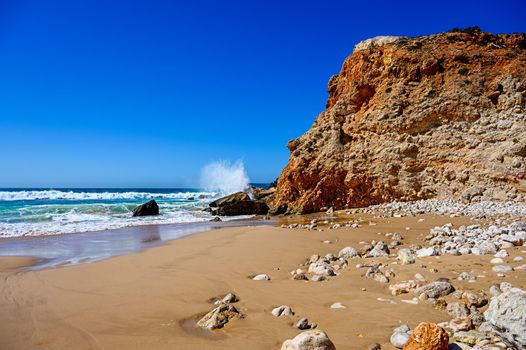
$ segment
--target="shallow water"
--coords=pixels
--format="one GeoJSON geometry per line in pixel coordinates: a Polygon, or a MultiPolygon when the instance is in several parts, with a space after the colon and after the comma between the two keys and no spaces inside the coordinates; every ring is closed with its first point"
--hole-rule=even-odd
{"type": "Polygon", "coordinates": [[[41,259],[29,269],[40,269],[72,265],[82,263],[89,263],[116,256],[135,252],[162,244],[163,242],[183,237],[195,233],[207,231],[223,227],[248,226],[271,224],[271,221],[241,220],[234,220],[226,222],[205,222],[174,224],[152,225],[128,227],[110,230],[60,235],[5,239],[0,240],[0,256],[16,256],[35,257],[41,259]]]}

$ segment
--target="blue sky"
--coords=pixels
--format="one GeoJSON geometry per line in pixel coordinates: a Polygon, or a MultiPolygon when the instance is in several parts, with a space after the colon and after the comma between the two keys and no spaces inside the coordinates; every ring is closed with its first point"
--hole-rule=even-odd
{"type": "Polygon", "coordinates": [[[327,97],[326,84],[358,41],[378,35],[423,35],[460,27],[478,25],[490,32],[526,32],[525,1],[384,1],[355,2],[347,1],[98,1],[0,0],[0,187],[166,187],[198,185],[200,169],[210,161],[242,159],[253,182],[267,182],[277,177],[288,159],[287,141],[304,133],[323,109],[327,97]]]}

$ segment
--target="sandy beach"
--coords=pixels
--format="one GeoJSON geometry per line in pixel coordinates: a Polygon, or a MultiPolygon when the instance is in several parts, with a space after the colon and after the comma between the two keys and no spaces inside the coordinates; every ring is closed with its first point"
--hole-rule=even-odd
{"type": "MultiPolygon", "coordinates": [[[[410,304],[402,301],[413,299],[414,294],[392,296],[387,284],[363,277],[366,269],[356,269],[355,264],[388,263],[396,273],[390,284],[414,278],[415,273],[420,273],[429,281],[448,277],[457,289],[477,291],[488,290],[491,284],[507,281],[520,288],[526,288],[526,273],[517,270],[500,277],[491,270],[490,255],[434,256],[417,259],[415,264],[400,266],[392,256],[350,260],[347,268],[338,271],[338,275],[321,282],[292,280],[290,273],[308,260],[312,254],[336,253],[345,246],[359,247],[361,241],[385,239],[383,233],[399,232],[404,236],[403,247],[416,243],[422,244],[430,228],[451,222],[455,226],[471,223],[468,218],[453,218],[427,214],[414,217],[390,218],[370,218],[372,225],[366,222],[359,228],[343,228],[314,231],[265,226],[227,228],[190,235],[141,252],[116,257],[94,263],[39,270],[24,269],[35,261],[31,258],[0,258],[0,349],[230,349],[279,349],[284,340],[292,338],[302,332],[293,326],[301,317],[306,317],[327,333],[338,349],[363,349],[372,343],[380,343],[383,349],[395,349],[388,341],[393,329],[404,322],[415,328],[421,321],[440,322],[451,319],[444,310],[437,310],[429,303],[410,304]],[[234,292],[241,300],[234,305],[246,316],[242,319],[233,319],[223,328],[212,332],[198,329],[194,322],[214,307],[209,300],[234,292]],[[295,316],[275,317],[271,314],[272,308],[286,304],[294,310],[295,316]],[[478,277],[475,284],[457,280],[458,273],[467,271],[478,277]],[[263,273],[270,275],[271,281],[253,281],[250,276],[263,273]],[[341,302],[346,308],[330,309],[334,302],[341,302]]],[[[508,248],[510,255],[506,260],[513,266],[521,263],[511,261],[524,247],[508,248]]],[[[310,220],[314,215],[304,218],[298,216],[291,220],[310,220]]]]}

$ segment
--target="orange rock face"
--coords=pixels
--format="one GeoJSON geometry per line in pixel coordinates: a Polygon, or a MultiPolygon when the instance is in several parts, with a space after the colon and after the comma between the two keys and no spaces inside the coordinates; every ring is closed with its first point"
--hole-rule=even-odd
{"type": "Polygon", "coordinates": [[[329,96],[325,112],[319,114],[310,130],[287,144],[292,156],[278,180],[275,207],[280,211],[307,213],[330,207],[337,209],[366,206],[396,200],[412,200],[434,198],[468,201],[479,200],[526,200],[526,178],[526,34],[496,35],[475,31],[451,32],[416,38],[383,37],[362,42],[344,62],[339,74],[331,78],[328,85],[329,96]]]}
{"type": "Polygon", "coordinates": [[[403,350],[447,350],[448,348],[449,337],[446,331],[434,323],[421,323],[414,329],[413,333],[404,347],[403,350]]]}

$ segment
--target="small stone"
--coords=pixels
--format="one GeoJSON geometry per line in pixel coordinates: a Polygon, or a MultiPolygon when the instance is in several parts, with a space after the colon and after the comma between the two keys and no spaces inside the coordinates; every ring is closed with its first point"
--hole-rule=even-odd
{"type": "Polygon", "coordinates": [[[339,251],[338,256],[339,257],[345,259],[349,259],[358,258],[360,257],[358,252],[355,248],[348,246],[339,251]]]}
{"type": "Polygon", "coordinates": [[[454,302],[453,303],[449,303],[446,308],[448,314],[453,317],[456,318],[464,318],[469,316],[469,310],[464,303],[454,302]]]}
{"type": "Polygon", "coordinates": [[[233,305],[229,304],[222,304],[217,307],[208,313],[197,322],[197,326],[206,329],[211,330],[224,327],[225,324],[232,318],[241,316],[239,312],[233,305]]]}
{"type": "Polygon", "coordinates": [[[271,313],[276,317],[289,316],[295,315],[292,309],[289,306],[283,305],[273,309],[271,313]]]}
{"type": "Polygon", "coordinates": [[[488,337],[483,333],[476,331],[460,331],[454,333],[453,338],[456,341],[467,344],[471,346],[475,345],[483,340],[488,339],[488,337]]]}
{"type": "Polygon", "coordinates": [[[305,330],[310,328],[310,326],[307,318],[301,318],[296,324],[296,328],[297,328],[301,330],[305,330]]]}
{"type": "Polygon", "coordinates": [[[493,271],[497,273],[504,273],[508,272],[513,271],[513,267],[508,265],[497,265],[492,268],[493,271]]]}
{"type": "Polygon", "coordinates": [[[410,281],[406,281],[395,284],[389,286],[389,290],[390,290],[392,295],[394,296],[406,293],[408,293],[418,287],[418,283],[417,282],[413,280],[408,280],[410,281]]]}
{"type": "Polygon", "coordinates": [[[438,310],[446,310],[448,304],[447,303],[443,298],[439,298],[437,299],[430,299],[432,302],[433,307],[438,310]]]}
{"type": "Polygon", "coordinates": [[[479,308],[487,304],[488,302],[487,297],[486,299],[485,295],[480,295],[476,293],[469,291],[465,291],[462,295],[462,299],[468,308],[472,307],[473,306],[477,308],[479,308]]]}
{"type": "Polygon", "coordinates": [[[497,285],[492,285],[489,290],[491,297],[494,297],[499,295],[503,292],[499,289],[501,288],[497,285]]]}
{"type": "Polygon", "coordinates": [[[409,339],[410,335],[410,330],[408,326],[409,325],[404,324],[394,329],[392,334],[390,338],[390,343],[395,347],[399,349],[402,349],[409,339]]]}
{"type": "Polygon", "coordinates": [[[411,264],[415,263],[415,258],[410,249],[406,248],[403,248],[398,251],[397,257],[400,262],[404,265],[411,264]]]}
{"type": "Polygon", "coordinates": [[[334,350],[336,349],[334,345],[325,332],[321,330],[309,330],[301,333],[294,338],[285,341],[282,346],[280,350],[334,350]]]}
{"type": "Polygon", "coordinates": [[[447,326],[452,329],[456,332],[461,331],[467,331],[472,329],[473,325],[471,318],[467,317],[464,317],[460,318],[455,318],[450,321],[447,326]]]}
{"type": "Polygon", "coordinates": [[[347,307],[345,306],[340,302],[336,302],[334,303],[329,307],[332,309],[344,309],[347,307]]]}
{"type": "Polygon", "coordinates": [[[326,279],[327,278],[323,275],[314,275],[311,277],[311,281],[318,282],[325,281],[326,279]]]}
{"type": "Polygon", "coordinates": [[[232,293],[228,293],[221,301],[221,302],[226,304],[238,302],[239,300],[239,299],[236,295],[232,293]]]}
{"type": "Polygon", "coordinates": [[[504,262],[505,261],[501,258],[495,258],[491,259],[490,263],[493,264],[503,264],[504,262]]]}
{"type": "Polygon", "coordinates": [[[420,273],[416,273],[414,276],[416,280],[421,281],[419,282],[424,282],[426,281],[425,277],[421,274],[420,273]]]}
{"type": "Polygon", "coordinates": [[[367,257],[377,257],[388,256],[390,252],[387,244],[383,241],[379,241],[374,245],[373,249],[368,252],[366,256],[367,257]]]}
{"type": "Polygon", "coordinates": [[[297,273],[299,274],[295,274],[293,277],[294,280],[308,280],[308,278],[305,273],[297,273]]]}
{"type": "Polygon", "coordinates": [[[494,257],[499,258],[504,258],[509,256],[508,252],[505,250],[501,250],[497,252],[494,256],[494,257]]]}
{"type": "Polygon", "coordinates": [[[474,276],[468,272],[463,272],[461,273],[460,273],[457,279],[460,281],[469,280],[467,281],[476,280],[476,276],[474,276]]]}
{"type": "Polygon", "coordinates": [[[270,277],[268,275],[264,274],[259,274],[255,276],[252,279],[255,281],[257,281],[270,280],[270,277]]]}
{"type": "Polygon", "coordinates": [[[450,282],[443,280],[438,280],[418,288],[415,290],[416,294],[425,293],[428,298],[433,298],[442,297],[447,295],[455,291],[455,289],[450,282]]]}
{"type": "Polygon", "coordinates": [[[381,345],[377,343],[373,343],[368,346],[368,350],[381,350],[381,345]]]}
{"type": "Polygon", "coordinates": [[[438,251],[435,247],[429,247],[427,248],[423,248],[419,250],[416,252],[416,256],[419,258],[425,257],[434,256],[440,255],[438,251]]]}

